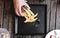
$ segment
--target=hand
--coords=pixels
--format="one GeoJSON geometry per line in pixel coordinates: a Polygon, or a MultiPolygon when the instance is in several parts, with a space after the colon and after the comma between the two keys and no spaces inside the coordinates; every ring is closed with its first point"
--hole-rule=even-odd
{"type": "Polygon", "coordinates": [[[21,7],[25,5],[26,7],[30,9],[29,5],[23,0],[13,0],[14,6],[15,13],[19,16],[23,16],[23,15],[22,12],[23,14],[21,7]]]}

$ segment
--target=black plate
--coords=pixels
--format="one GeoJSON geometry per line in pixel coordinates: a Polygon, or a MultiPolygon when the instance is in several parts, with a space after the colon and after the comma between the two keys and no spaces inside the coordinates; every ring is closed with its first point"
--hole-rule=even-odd
{"type": "Polygon", "coordinates": [[[38,20],[34,21],[36,22],[30,23],[24,23],[25,18],[23,17],[16,17],[15,19],[15,23],[18,23],[16,24],[18,25],[15,24],[15,34],[22,35],[31,35],[42,34],[46,34],[46,29],[47,31],[46,27],[47,29],[47,18],[46,20],[47,16],[47,5],[43,4],[29,4],[31,8],[31,9],[35,14],[38,13],[38,17],[37,15],[38,20]],[[17,18],[18,21],[16,21],[17,18]]]}

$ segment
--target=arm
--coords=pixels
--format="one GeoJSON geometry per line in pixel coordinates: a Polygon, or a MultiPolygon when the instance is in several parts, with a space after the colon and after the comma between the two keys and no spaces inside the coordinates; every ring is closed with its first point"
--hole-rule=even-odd
{"type": "Polygon", "coordinates": [[[30,9],[29,5],[23,0],[13,0],[14,8],[15,12],[18,16],[22,16],[22,12],[21,7],[24,5],[28,7],[30,9]]]}

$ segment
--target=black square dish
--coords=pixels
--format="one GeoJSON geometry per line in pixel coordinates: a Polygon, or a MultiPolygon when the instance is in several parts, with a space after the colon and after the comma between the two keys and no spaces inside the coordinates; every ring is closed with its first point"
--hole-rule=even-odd
{"type": "Polygon", "coordinates": [[[42,34],[46,34],[46,29],[47,31],[46,27],[47,29],[47,5],[43,4],[29,4],[31,8],[31,10],[32,10],[34,14],[38,13],[37,19],[38,18],[35,22],[31,23],[24,23],[25,18],[23,17],[15,17],[15,31],[14,29],[15,34],[22,35],[31,35],[42,34]]]}

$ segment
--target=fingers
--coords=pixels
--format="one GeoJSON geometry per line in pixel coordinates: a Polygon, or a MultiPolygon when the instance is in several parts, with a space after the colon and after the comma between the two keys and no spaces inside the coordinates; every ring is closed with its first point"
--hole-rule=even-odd
{"type": "Polygon", "coordinates": [[[19,9],[15,8],[17,9],[15,11],[18,16],[23,16],[21,8],[19,9]]]}
{"type": "Polygon", "coordinates": [[[15,11],[18,16],[20,16],[20,15],[16,9],[15,11]]]}
{"type": "Polygon", "coordinates": [[[22,9],[23,8],[19,7],[19,13],[22,17],[23,16],[22,9]]]}
{"type": "Polygon", "coordinates": [[[25,5],[29,10],[30,8],[30,7],[26,2],[25,5]]]}

